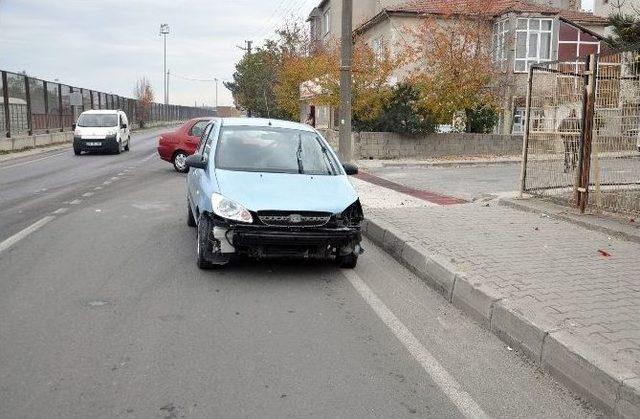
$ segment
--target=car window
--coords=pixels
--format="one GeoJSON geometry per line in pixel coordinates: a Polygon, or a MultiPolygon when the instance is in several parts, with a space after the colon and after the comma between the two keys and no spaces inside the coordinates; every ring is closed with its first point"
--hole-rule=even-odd
{"type": "Polygon", "coordinates": [[[201,137],[209,121],[203,120],[205,121],[199,121],[195,123],[192,127],[190,131],[190,135],[192,136],[201,137]]]}
{"type": "Polygon", "coordinates": [[[114,113],[115,114],[81,114],[77,122],[77,126],[82,127],[118,127],[118,115],[114,113]]]}
{"type": "Polygon", "coordinates": [[[198,154],[202,154],[204,155],[205,148],[208,142],[210,134],[215,124],[212,122],[208,122],[210,123],[206,126],[204,131],[200,139],[200,140],[197,151],[198,154]]]}
{"type": "Polygon", "coordinates": [[[316,133],[302,130],[264,127],[233,126],[235,127],[224,127],[221,131],[217,144],[215,161],[216,168],[230,170],[325,175],[335,175],[340,174],[337,162],[316,133]]]}

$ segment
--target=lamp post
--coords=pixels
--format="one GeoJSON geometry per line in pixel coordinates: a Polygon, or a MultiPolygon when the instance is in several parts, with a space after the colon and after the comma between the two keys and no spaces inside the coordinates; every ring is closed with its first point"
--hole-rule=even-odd
{"type": "Polygon", "coordinates": [[[170,29],[168,24],[164,23],[160,25],[160,31],[159,35],[164,37],[164,45],[163,68],[163,77],[164,99],[164,104],[168,104],[168,95],[167,88],[168,90],[167,81],[166,58],[166,35],[170,33],[170,29]]]}

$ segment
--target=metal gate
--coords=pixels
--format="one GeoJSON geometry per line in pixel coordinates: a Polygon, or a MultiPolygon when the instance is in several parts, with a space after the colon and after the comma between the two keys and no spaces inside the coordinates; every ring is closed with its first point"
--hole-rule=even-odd
{"type": "Polygon", "coordinates": [[[640,48],[631,50],[603,53],[570,62],[552,62],[532,66],[529,75],[521,183],[521,192],[548,198],[578,207],[584,212],[587,208],[640,215],[640,48]]]}

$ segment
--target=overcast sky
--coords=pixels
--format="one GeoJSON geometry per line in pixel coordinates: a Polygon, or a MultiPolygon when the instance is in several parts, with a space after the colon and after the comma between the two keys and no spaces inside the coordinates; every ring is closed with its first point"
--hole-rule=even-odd
{"type": "MultiPolygon", "coordinates": [[[[147,75],[155,89],[157,101],[162,101],[162,38],[158,35],[160,23],[168,23],[171,28],[167,50],[168,67],[173,75],[170,82],[170,102],[184,105],[213,104],[215,95],[214,82],[186,81],[183,77],[200,79],[219,78],[219,105],[232,105],[232,98],[221,82],[232,77],[235,62],[244,54],[236,46],[251,38],[258,44],[289,16],[306,17],[318,0],[53,0],[0,0],[0,70],[25,71],[30,75],[50,80],[58,79],[64,83],[131,97],[136,79],[147,75]]],[[[590,8],[594,0],[586,0],[583,7],[590,8]]]]}
{"type": "MultiPolygon", "coordinates": [[[[307,16],[317,0],[49,0],[0,0],[0,69],[15,71],[25,70],[28,74],[49,80],[57,79],[65,83],[132,97],[134,82],[141,76],[149,76],[156,93],[156,100],[162,102],[162,38],[158,35],[160,23],[168,23],[172,30],[167,39],[167,57],[169,71],[177,76],[202,79],[219,77],[219,105],[232,105],[231,94],[222,86],[222,81],[230,79],[234,70],[234,64],[244,52],[235,47],[250,38],[258,43],[289,15],[307,16]]],[[[196,82],[170,77],[170,102],[184,105],[213,104],[215,93],[214,82],[196,82]]]]}

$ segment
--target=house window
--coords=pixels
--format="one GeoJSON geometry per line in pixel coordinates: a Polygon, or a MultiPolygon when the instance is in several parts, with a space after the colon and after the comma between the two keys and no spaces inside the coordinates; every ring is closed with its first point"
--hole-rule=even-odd
{"type": "Polygon", "coordinates": [[[553,25],[553,19],[523,18],[517,18],[516,41],[516,53],[514,67],[515,72],[525,72],[534,64],[546,61],[551,61],[552,29],[553,25]]]}
{"type": "Polygon", "coordinates": [[[493,32],[493,44],[492,57],[493,63],[497,65],[502,71],[506,70],[507,54],[507,38],[509,29],[508,28],[508,19],[494,23],[493,32]]]}
{"type": "Polygon", "coordinates": [[[525,117],[526,109],[522,107],[516,107],[514,111],[512,130],[512,134],[520,134],[524,133],[525,123],[525,117]]]}
{"type": "Polygon", "coordinates": [[[322,32],[323,36],[326,36],[330,31],[330,9],[328,9],[323,13],[322,22],[322,32]]]}

